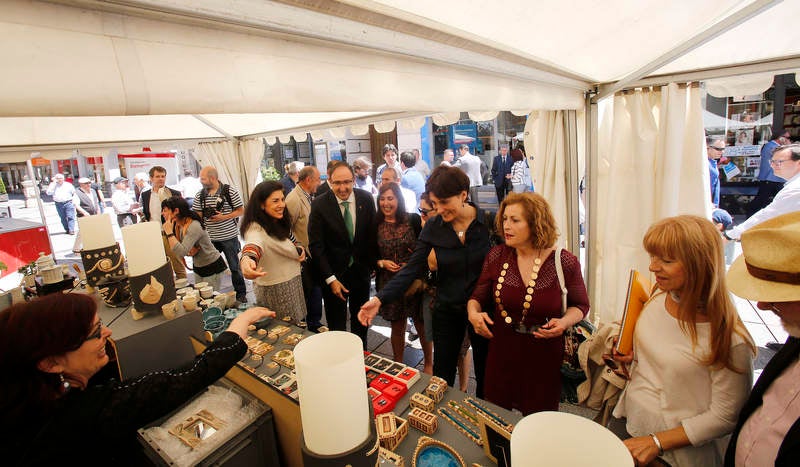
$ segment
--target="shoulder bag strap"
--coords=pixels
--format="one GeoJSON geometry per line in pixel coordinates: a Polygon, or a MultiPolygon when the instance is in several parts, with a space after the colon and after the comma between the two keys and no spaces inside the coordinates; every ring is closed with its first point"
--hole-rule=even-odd
{"type": "Polygon", "coordinates": [[[557,246],[555,253],[555,259],[554,257],[559,286],[561,290],[562,300],[562,316],[566,315],[567,303],[567,289],[565,286],[565,282],[561,257],[562,248],[557,246]]]}

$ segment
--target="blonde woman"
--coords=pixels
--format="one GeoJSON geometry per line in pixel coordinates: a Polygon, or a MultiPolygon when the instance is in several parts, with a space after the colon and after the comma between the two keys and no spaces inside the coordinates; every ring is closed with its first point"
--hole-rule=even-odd
{"type": "Polygon", "coordinates": [[[633,355],[617,359],[632,363],[629,381],[614,412],[615,417],[627,417],[626,429],[632,437],[624,441],[638,465],[647,465],[659,456],[674,467],[689,466],[693,467],[722,465],[727,436],[734,428],[738,414],[750,391],[752,380],[752,364],[755,348],[752,340],[736,312],[725,283],[725,268],[721,238],[711,222],[701,217],[684,215],[661,220],[650,227],[643,240],[644,247],[651,257],[649,270],[655,275],[656,290],[642,312],[635,329],[633,355]]]}

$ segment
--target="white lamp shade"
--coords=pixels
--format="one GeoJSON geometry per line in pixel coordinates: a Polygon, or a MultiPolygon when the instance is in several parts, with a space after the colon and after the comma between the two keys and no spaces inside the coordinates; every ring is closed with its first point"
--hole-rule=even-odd
{"type": "Polygon", "coordinates": [[[108,212],[103,214],[79,217],[78,222],[82,243],[83,241],[83,249],[88,250],[93,250],[108,247],[114,245],[116,241],[113,233],[112,220],[108,212]]]}
{"type": "Polygon", "coordinates": [[[620,439],[609,430],[593,421],[576,415],[560,412],[540,412],[524,417],[514,428],[511,438],[511,465],[519,467],[553,466],[557,465],[575,467],[632,467],[634,463],[630,453],[620,439]]]}
{"type": "Polygon", "coordinates": [[[355,334],[339,331],[331,331],[314,335],[303,340],[295,347],[294,352],[304,439],[308,450],[319,455],[337,455],[349,451],[365,442],[370,432],[370,421],[362,341],[355,334]]]}
{"type": "Polygon", "coordinates": [[[129,276],[137,276],[151,272],[164,265],[166,261],[166,256],[163,247],[161,236],[161,226],[159,222],[145,222],[127,226],[121,229],[128,265],[129,276]]]}

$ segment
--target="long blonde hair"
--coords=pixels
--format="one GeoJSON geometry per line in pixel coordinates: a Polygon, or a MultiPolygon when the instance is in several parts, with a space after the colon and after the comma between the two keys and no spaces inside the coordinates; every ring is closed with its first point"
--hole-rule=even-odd
{"type": "Polygon", "coordinates": [[[723,247],[719,232],[710,221],[701,217],[689,215],[682,215],[663,219],[650,226],[643,239],[643,247],[651,255],[678,260],[682,265],[686,275],[684,288],[681,292],[678,307],[678,318],[681,329],[690,336],[693,346],[697,346],[697,310],[704,310],[711,326],[710,339],[710,353],[701,363],[717,368],[725,367],[740,373],[746,369],[735,368],[731,360],[731,346],[734,333],[740,335],[748,344],[755,355],[755,347],[752,339],[738,315],[726,286],[723,247]]]}

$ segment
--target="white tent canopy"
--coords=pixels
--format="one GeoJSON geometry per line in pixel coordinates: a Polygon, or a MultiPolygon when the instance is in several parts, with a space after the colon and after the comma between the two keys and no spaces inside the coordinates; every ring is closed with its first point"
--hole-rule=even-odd
{"type": "MultiPolygon", "coordinates": [[[[796,0],[677,0],[666,3],[654,0],[502,0],[494,3],[476,0],[169,0],[5,0],[0,7],[0,162],[41,148],[65,151],[86,147],[119,146],[170,141],[228,141],[229,148],[242,147],[254,137],[300,135],[307,131],[329,129],[342,133],[344,126],[374,123],[389,132],[398,120],[432,116],[434,121],[452,123],[460,110],[487,116],[498,110],[525,109],[539,111],[530,121],[553,132],[545,135],[525,134],[526,143],[547,145],[549,157],[562,157],[567,163],[549,166],[551,179],[536,186],[546,193],[552,180],[559,198],[575,197],[580,153],[588,155],[588,193],[599,172],[610,168],[598,164],[596,100],[624,89],[716,79],[721,90],[763,89],[770,75],[800,71],[800,43],[791,32],[800,21],[796,0]]],[[[558,200],[564,215],[577,220],[577,202],[558,200]]],[[[590,201],[589,227],[600,222],[590,201]]],[[[246,172],[249,161],[241,160],[230,169],[246,172]]],[[[244,152],[228,151],[241,157],[259,152],[252,148],[244,152]]],[[[629,205],[607,207],[624,211],[629,205]]],[[[591,270],[594,247],[589,245],[591,270]]],[[[568,233],[574,225],[561,226],[568,233]]]]}
{"type": "Polygon", "coordinates": [[[619,0],[604,3],[602,11],[593,0],[547,1],[504,0],[487,9],[486,2],[450,0],[437,2],[384,0],[313,1],[215,0],[133,0],[122,2],[79,0],[50,2],[10,0],[0,5],[0,56],[5,70],[0,76],[0,117],[24,117],[0,119],[0,147],[100,142],[239,137],[264,133],[275,135],[355,118],[353,114],[398,112],[421,115],[462,110],[493,111],[504,109],[577,109],[583,107],[583,93],[596,84],[687,73],[745,65],[749,71],[773,72],[800,69],[800,47],[786,31],[800,20],[800,10],[791,2],[729,0],[664,2],[619,0]],[[41,120],[30,117],[145,116],[140,119],[41,120]],[[214,123],[213,128],[189,116],[198,114],[214,123]]]}

